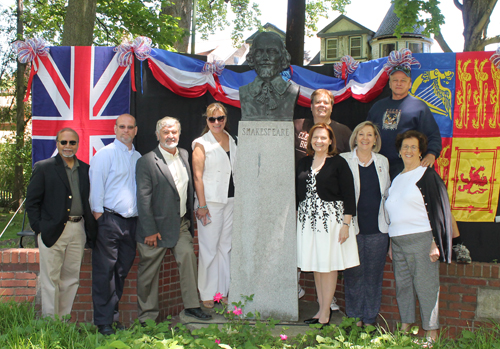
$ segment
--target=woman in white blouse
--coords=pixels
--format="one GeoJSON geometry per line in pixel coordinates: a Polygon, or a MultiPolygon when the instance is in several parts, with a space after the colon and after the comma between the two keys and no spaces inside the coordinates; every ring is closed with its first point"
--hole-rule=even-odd
{"type": "Polygon", "coordinates": [[[227,304],[230,279],[230,257],[234,196],[233,172],[236,159],[236,143],[229,133],[227,127],[227,111],[221,103],[213,103],[208,106],[206,113],[206,126],[201,136],[193,141],[192,146],[193,150],[192,161],[194,184],[196,195],[195,207],[198,226],[199,256],[198,279],[198,287],[203,305],[207,308],[214,308],[214,297],[218,292],[223,295],[222,301],[227,304]]]}
{"type": "Polygon", "coordinates": [[[423,134],[417,131],[411,130],[397,136],[396,141],[396,147],[404,163],[404,170],[394,178],[390,188],[386,206],[390,221],[389,234],[391,241],[390,254],[392,258],[396,285],[396,296],[402,323],[402,330],[406,330],[416,320],[415,311],[417,296],[419,301],[422,325],[428,340],[435,341],[439,327],[439,260],[450,263],[451,259],[451,237],[452,231],[450,206],[446,187],[442,180],[432,167],[421,167],[421,156],[426,153],[427,139],[423,134]]]}

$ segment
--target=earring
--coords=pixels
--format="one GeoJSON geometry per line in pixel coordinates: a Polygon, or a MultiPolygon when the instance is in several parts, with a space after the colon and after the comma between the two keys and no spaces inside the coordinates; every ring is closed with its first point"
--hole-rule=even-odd
{"type": "Polygon", "coordinates": [[[422,160],[422,156],[419,156],[419,159],[422,160]]]}
{"type": "Polygon", "coordinates": [[[401,158],[401,154],[399,152],[398,157],[401,158]]]}

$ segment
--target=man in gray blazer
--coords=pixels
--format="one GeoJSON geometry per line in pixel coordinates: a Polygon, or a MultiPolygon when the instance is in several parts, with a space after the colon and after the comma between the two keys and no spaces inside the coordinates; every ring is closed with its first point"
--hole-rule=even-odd
{"type": "Polygon", "coordinates": [[[181,129],[179,120],[169,117],[164,117],[157,122],[156,133],[159,143],[158,147],[138,160],[136,170],[137,187],[138,225],[136,235],[137,244],[140,260],[138,267],[138,278],[137,289],[139,312],[139,320],[142,324],[148,319],[156,320],[160,312],[158,293],[160,268],[167,249],[171,248],[179,268],[181,292],[186,315],[202,320],[210,320],[212,316],[201,311],[197,290],[197,262],[193,247],[193,184],[188,159],[188,153],[185,149],[177,148],[181,129]]]}

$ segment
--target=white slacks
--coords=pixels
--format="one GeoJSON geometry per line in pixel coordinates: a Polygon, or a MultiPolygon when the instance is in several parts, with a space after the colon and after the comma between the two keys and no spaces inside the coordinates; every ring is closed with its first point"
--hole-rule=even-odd
{"type": "Polygon", "coordinates": [[[84,221],[83,219],[78,222],[67,222],[65,229],[55,244],[49,248],[45,246],[39,234],[38,236],[40,263],[40,272],[39,276],[41,288],[42,304],[42,316],[51,316],[58,315],[60,318],[71,313],[72,306],[78,289],[79,283],[80,271],[86,239],[84,227],[84,221]]]}
{"type": "MultiPolygon", "coordinates": [[[[230,283],[230,259],[233,219],[234,198],[228,198],[227,204],[207,202],[207,206],[210,214],[212,222],[204,227],[198,219],[199,264],[198,269],[198,286],[201,301],[212,300],[216,293],[220,292],[225,297],[227,297],[230,283]]],[[[196,202],[195,207],[199,204],[196,202]]]]}

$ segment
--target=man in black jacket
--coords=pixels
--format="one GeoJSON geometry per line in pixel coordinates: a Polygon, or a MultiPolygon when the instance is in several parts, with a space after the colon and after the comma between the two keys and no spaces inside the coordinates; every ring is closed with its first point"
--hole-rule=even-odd
{"type": "Polygon", "coordinates": [[[79,135],[72,129],[63,127],[57,134],[56,138],[58,154],[54,157],[40,161],[35,164],[30,182],[27,190],[26,203],[26,208],[31,227],[37,235],[39,246],[40,280],[42,295],[42,315],[47,316],[64,316],[70,314],[79,283],[79,277],[81,264],[86,241],[94,243],[96,235],[96,223],[91,211],[89,203],[89,165],[77,159],[75,155],[78,148],[79,135]]]}

